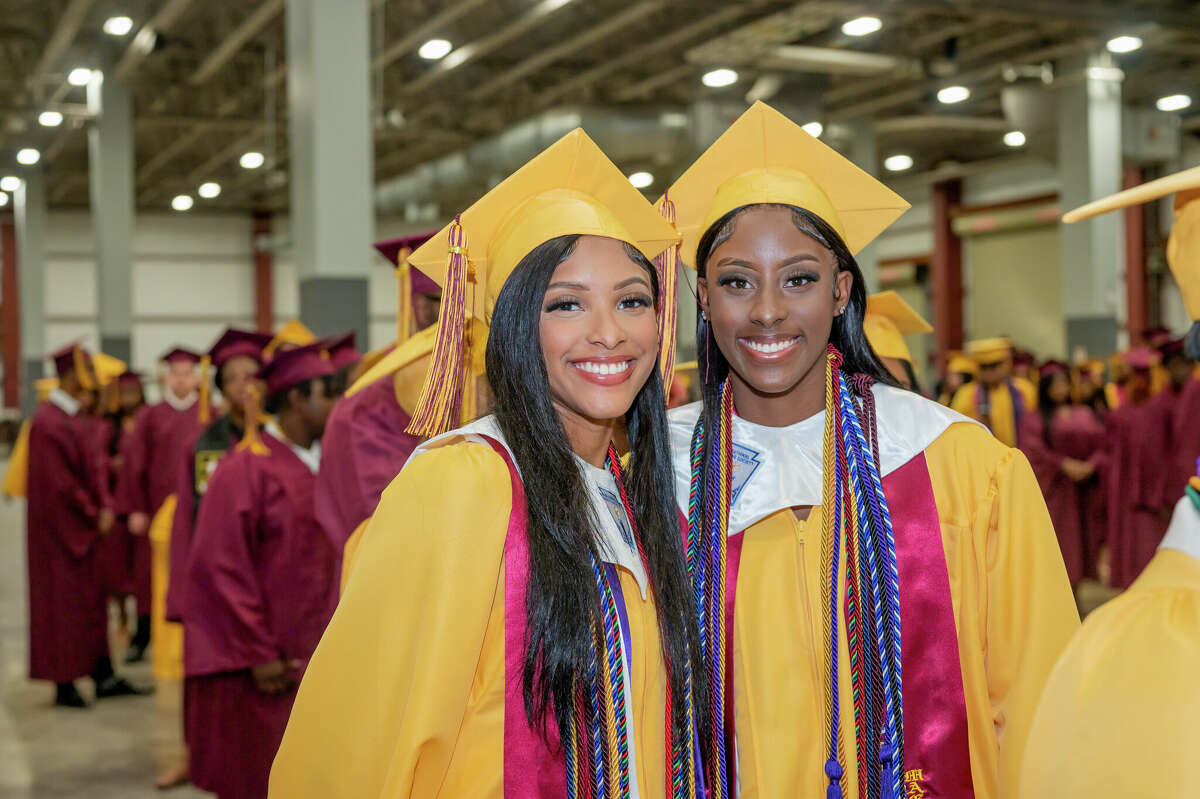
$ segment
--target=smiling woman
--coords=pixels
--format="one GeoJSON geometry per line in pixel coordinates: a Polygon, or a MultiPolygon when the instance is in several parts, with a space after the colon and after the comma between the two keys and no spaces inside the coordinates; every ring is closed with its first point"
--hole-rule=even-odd
{"type": "Polygon", "coordinates": [[[569,134],[490,192],[411,256],[411,263],[444,287],[430,374],[409,428],[429,436],[385,493],[366,531],[346,591],[303,682],[272,776],[272,797],[565,797],[606,790],[613,797],[696,797],[698,751],[691,654],[699,650],[676,513],[673,506],[665,402],[659,370],[658,274],[649,260],[676,240],[670,226],[580,130],[569,134]],[[488,322],[487,376],[495,398],[494,414],[455,430],[465,369],[476,343],[462,331],[471,317],[488,322]],[[628,473],[614,443],[629,442],[628,473]]]}

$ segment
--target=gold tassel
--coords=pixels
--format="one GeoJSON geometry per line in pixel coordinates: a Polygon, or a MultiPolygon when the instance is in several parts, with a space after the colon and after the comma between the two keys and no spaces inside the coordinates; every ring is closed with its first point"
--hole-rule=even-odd
{"type": "MultiPolygon", "coordinates": [[[[669,394],[675,370],[677,317],[678,313],[677,269],[680,244],[676,243],[662,252],[654,259],[659,275],[659,296],[660,312],[659,316],[660,338],[660,364],[664,393],[669,394]]],[[[659,208],[660,213],[675,229],[676,221],[675,205],[665,193],[659,208]]]]}
{"type": "Polygon", "coordinates": [[[244,434],[236,449],[240,451],[248,449],[255,455],[266,456],[271,454],[259,436],[258,427],[263,418],[261,403],[261,393],[257,385],[252,385],[247,389],[248,395],[244,410],[246,424],[244,434]]]}
{"type": "Polygon", "coordinates": [[[457,217],[449,229],[448,242],[449,254],[446,279],[429,370],[407,432],[415,436],[432,437],[449,430],[459,417],[461,409],[464,361],[469,362],[467,349],[470,337],[467,333],[466,284],[475,282],[475,273],[469,262],[467,237],[461,225],[461,218],[457,217]]]}
{"type": "Polygon", "coordinates": [[[408,260],[411,250],[407,247],[402,247],[398,254],[395,274],[397,281],[397,327],[396,344],[398,345],[406,341],[411,337],[413,330],[411,279],[411,266],[408,260]]]}
{"type": "Polygon", "coordinates": [[[200,365],[201,381],[199,389],[198,412],[198,422],[205,425],[210,424],[211,408],[210,380],[211,364],[211,356],[206,354],[201,357],[200,365]]]}

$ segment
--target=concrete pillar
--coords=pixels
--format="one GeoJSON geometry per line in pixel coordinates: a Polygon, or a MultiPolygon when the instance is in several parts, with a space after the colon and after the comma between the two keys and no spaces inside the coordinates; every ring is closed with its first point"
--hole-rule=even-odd
{"type": "Polygon", "coordinates": [[[260,332],[269,333],[274,328],[273,283],[273,251],[263,247],[263,238],[270,236],[272,229],[272,215],[267,212],[258,212],[253,215],[253,259],[255,274],[255,293],[256,327],[260,332]]]}
{"type": "Polygon", "coordinates": [[[0,219],[0,293],[2,297],[0,308],[0,328],[3,332],[3,404],[6,409],[21,408],[21,370],[20,302],[15,224],[11,214],[1,214],[0,219]]]}
{"type": "MultiPolygon", "coordinates": [[[[1105,54],[1074,58],[1064,66],[1058,92],[1058,158],[1061,206],[1067,210],[1122,189],[1121,102],[1122,73],[1114,68],[1110,57],[1105,54]]],[[[1068,354],[1083,346],[1094,357],[1106,356],[1123,344],[1120,330],[1125,315],[1124,302],[1125,252],[1122,214],[1105,214],[1086,221],[1060,227],[1062,296],[1068,354]]]]}
{"type": "Polygon", "coordinates": [[[372,198],[373,174],[373,143],[370,119],[369,36],[369,0],[287,0],[286,27],[287,38],[291,184],[291,220],[302,320],[320,336],[354,329],[360,342],[368,342],[368,279],[372,261],[371,242],[374,225],[372,198]]]}
{"type": "Polygon", "coordinates": [[[44,176],[40,170],[30,170],[22,176],[23,182],[15,194],[14,201],[21,315],[21,335],[23,370],[22,381],[23,392],[22,406],[27,416],[33,412],[36,401],[36,392],[32,383],[43,376],[43,366],[46,356],[44,275],[46,267],[45,232],[46,220],[46,200],[44,176]]]}
{"type": "Polygon", "coordinates": [[[962,184],[961,178],[935,183],[933,187],[933,220],[934,250],[932,264],[932,297],[934,308],[934,324],[937,347],[936,360],[939,370],[945,365],[947,352],[963,346],[963,265],[961,240],[953,230],[951,212],[961,202],[962,184]]]}
{"type": "Polygon", "coordinates": [[[96,238],[99,346],[102,351],[127,362],[131,361],[133,240],[134,230],[134,149],[131,93],[127,85],[98,72],[87,88],[87,105],[95,119],[88,132],[90,205],[96,238]]]}
{"type": "MultiPolygon", "coordinates": [[[[850,128],[852,132],[848,155],[849,159],[862,169],[875,177],[879,177],[879,159],[877,141],[873,120],[865,119],[851,123],[850,128]]],[[[879,266],[878,245],[873,242],[858,253],[855,257],[864,277],[868,294],[878,291],[880,287],[879,280],[879,266]]]]}

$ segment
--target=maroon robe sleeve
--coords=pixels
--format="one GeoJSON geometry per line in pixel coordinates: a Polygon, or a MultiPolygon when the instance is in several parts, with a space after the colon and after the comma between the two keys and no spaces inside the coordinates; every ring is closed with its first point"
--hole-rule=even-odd
{"type": "Polygon", "coordinates": [[[1018,438],[1022,452],[1027,456],[1044,494],[1048,491],[1050,486],[1061,472],[1066,456],[1056,451],[1046,442],[1044,421],[1040,412],[1030,412],[1022,417],[1020,431],[1018,438]]]}
{"type": "Polygon", "coordinates": [[[125,438],[123,449],[123,465],[117,481],[116,498],[119,511],[123,514],[152,512],[148,495],[148,470],[152,446],[153,413],[150,406],[145,406],[137,412],[133,429],[125,438]]]}
{"type": "Polygon", "coordinates": [[[192,535],[194,517],[196,508],[193,445],[189,444],[179,456],[181,461],[179,469],[176,493],[176,508],[173,516],[169,550],[169,569],[168,586],[165,604],[165,619],[176,622],[183,620],[185,608],[186,567],[192,535]]]}
{"type": "Polygon", "coordinates": [[[262,457],[247,451],[233,454],[221,462],[211,478],[197,518],[187,563],[187,658],[189,675],[236,671],[276,660],[283,655],[283,646],[272,631],[266,597],[258,568],[263,476],[254,461],[262,457]]]}
{"type": "Polygon", "coordinates": [[[84,557],[94,544],[99,534],[95,526],[100,507],[100,498],[96,492],[95,464],[89,431],[72,423],[72,418],[53,419],[46,413],[31,426],[29,446],[30,458],[29,482],[47,488],[48,508],[57,507],[67,512],[72,518],[47,525],[50,534],[59,538],[63,546],[76,558],[84,557]]]}

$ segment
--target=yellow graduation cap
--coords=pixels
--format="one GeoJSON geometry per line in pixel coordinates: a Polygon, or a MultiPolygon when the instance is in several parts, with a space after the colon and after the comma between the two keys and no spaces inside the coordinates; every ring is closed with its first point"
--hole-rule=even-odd
{"type": "Polygon", "coordinates": [[[977,364],[993,363],[1012,358],[1012,345],[1011,340],[1005,337],[994,337],[996,338],[981,339],[968,342],[966,346],[967,353],[975,360],[977,364]]]}
{"type": "Polygon", "coordinates": [[[39,378],[33,382],[37,396],[39,402],[44,401],[48,398],[49,394],[59,387],[59,380],[55,377],[39,378]]]}
{"type": "Polygon", "coordinates": [[[1112,211],[1144,203],[1174,194],[1174,220],[1166,251],[1168,263],[1180,287],[1188,313],[1193,320],[1200,320],[1200,167],[1193,167],[1092,202],[1071,211],[1063,216],[1063,222],[1071,223],[1112,211]]]}
{"type": "Polygon", "coordinates": [[[675,232],[581,128],[573,130],[516,171],[411,254],[409,262],[444,288],[429,374],[409,428],[413,434],[431,436],[446,431],[457,417],[464,378],[464,355],[475,346],[465,319],[472,317],[489,324],[493,306],[503,284],[522,259],[536,247],[558,236],[577,234],[612,238],[631,244],[651,259],[677,241],[675,232]]]}
{"type": "Polygon", "coordinates": [[[269,360],[282,348],[292,349],[313,344],[317,340],[315,334],[297,319],[291,319],[282,326],[271,340],[263,349],[263,357],[269,360]]]}
{"type": "Polygon", "coordinates": [[[947,352],[947,362],[946,371],[949,373],[963,373],[973,375],[978,375],[979,367],[975,360],[969,357],[961,351],[957,350],[952,350],[947,352]]]}
{"type": "Polygon", "coordinates": [[[912,363],[912,356],[903,336],[907,334],[928,333],[933,332],[933,327],[922,317],[895,291],[889,290],[870,295],[867,299],[863,328],[871,346],[880,357],[901,359],[912,363]]]}
{"type": "Polygon", "coordinates": [[[674,205],[676,226],[682,237],[680,256],[694,269],[699,239],[715,222],[729,212],[746,205],[772,203],[792,205],[814,213],[837,231],[852,253],[857,253],[911,206],[908,202],[843,156],[764,103],[756,102],[717,139],[670,188],[660,203],[669,199],[674,205]]]}
{"type": "Polygon", "coordinates": [[[100,387],[106,387],[112,383],[123,373],[127,370],[127,364],[121,360],[102,352],[96,352],[92,357],[93,368],[100,387]]]}

